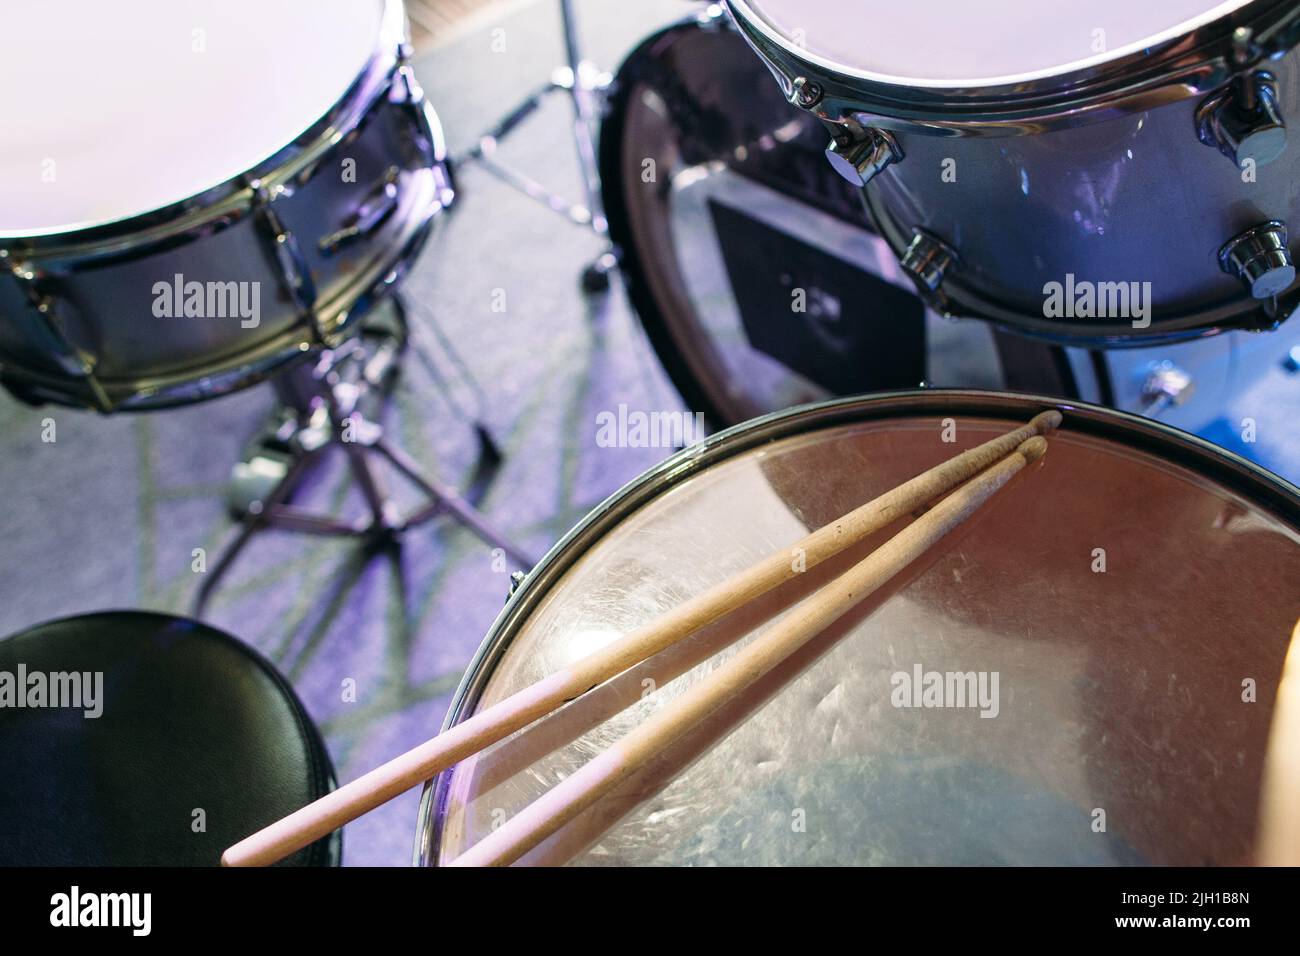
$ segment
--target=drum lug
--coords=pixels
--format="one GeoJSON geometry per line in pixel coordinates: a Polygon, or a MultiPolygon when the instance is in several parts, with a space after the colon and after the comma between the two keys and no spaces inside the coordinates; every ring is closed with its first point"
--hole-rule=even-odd
{"type": "Polygon", "coordinates": [[[401,64],[393,75],[388,93],[389,100],[409,113],[412,117],[419,133],[411,138],[412,145],[418,154],[418,162],[420,166],[432,168],[437,182],[438,202],[445,208],[450,206],[455,196],[454,180],[449,161],[443,154],[432,131],[439,128],[433,109],[406,59],[400,59],[401,64]]]}
{"type": "Polygon", "coordinates": [[[1246,230],[1227,242],[1217,253],[1222,271],[1241,279],[1255,299],[1269,300],[1284,292],[1295,280],[1296,270],[1289,251],[1287,226],[1282,221],[1272,220],[1246,230]]]}
{"type": "Polygon", "coordinates": [[[1264,165],[1278,158],[1286,147],[1285,123],[1277,104],[1277,83],[1269,74],[1260,72],[1243,79],[1245,89],[1254,89],[1253,108],[1243,106],[1245,99],[1234,86],[1217,92],[1203,102],[1197,111],[1197,126],[1199,139],[1207,145],[1216,148],[1240,168],[1249,160],[1257,166],[1264,165]]]}
{"type": "Polygon", "coordinates": [[[0,267],[6,266],[18,283],[29,305],[38,316],[38,329],[45,340],[43,344],[50,351],[65,374],[83,381],[88,385],[92,405],[99,411],[107,413],[112,410],[112,403],[94,373],[96,362],[93,356],[74,345],[68,336],[56,309],[58,299],[42,290],[41,285],[44,276],[28,263],[16,261],[8,250],[0,249],[0,267]]]}
{"type": "Polygon", "coordinates": [[[423,90],[415,77],[413,70],[404,62],[395,72],[389,92],[389,101],[395,104],[417,107],[423,104],[425,97],[423,90]]]}
{"type": "Polygon", "coordinates": [[[309,267],[294,235],[284,224],[272,207],[274,195],[259,179],[249,182],[261,235],[276,266],[282,286],[299,312],[310,321],[318,341],[325,341],[325,336],[315,312],[316,291],[309,267]]]}
{"type": "Polygon", "coordinates": [[[1249,68],[1261,58],[1261,52],[1254,42],[1252,30],[1242,27],[1233,34],[1233,64],[1239,73],[1234,82],[1209,96],[1196,110],[1196,124],[1199,140],[1224,154],[1240,169],[1248,160],[1260,167],[1280,157],[1286,145],[1285,123],[1278,104],[1278,84],[1273,74],[1249,68]]]}
{"type": "Polygon", "coordinates": [[[945,242],[920,229],[914,229],[914,237],[900,259],[900,264],[922,291],[936,296],[948,271],[958,267],[960,260],[955,250],[945,242]]]}
{"type": "Polygon", "coordinates": [[[905,155],[893,134],[887,131],[870,127],[852,128],[846,125],[835,135],[826,150],[826,155],[831,165],[845,180],[858,187],[863,187],[887,167],[903,159],[905,155]]]}
{"type": "Polygon", "coordinates": [[[322,255],[327,257],[333,255],[343,246],[369,235],[389,218],[398,206],[398,183],[401,173],[397,166],[391,166],[372,189],[361,205],[350,215],[346,226],[319,240],[318,248],[322,255]]]}
{"type": "Polygon", "coordinates": [[[515,571],[510,574],[510,581],[508,597],[512,597],[519,589],[525,581],[527,576],[526,572],[520,571],[515,571]]]}

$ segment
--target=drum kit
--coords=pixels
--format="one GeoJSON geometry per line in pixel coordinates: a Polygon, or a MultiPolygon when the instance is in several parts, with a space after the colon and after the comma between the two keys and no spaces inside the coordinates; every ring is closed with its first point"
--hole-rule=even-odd
{"type": "MultiPolygon", "coordinates": [[[[174,84],[151,83],[129,55],[88,44],[67,60],[115,65],[94,75],[43,69],[44,46],[12,33],[0,57],[50,85],[3,108],[20,146],[0,154],[0,381],[17,399],[119,414],[165,410],[270,382],[279,407],[234,473],[231,500],[242,527],[196,597],[196,613],[253,535],[269,527],[374,539],[449,513],[525,569],[459,687],[441,735],[287,816],[276,806],[224,862],[274,863],[423,781],[416,863],[751,864],[1224,864],[1300,862],[1293,752],[1300,744],[1300,637],[1300,450],[1288,410],[1300,364],[1287,321],[1300,303],[1288,223],[1300,223],[1300,151],[1287,143],[1286,118],[1300,114],[1300,4],[1279,0],[883,5],[832,0],[732,0],[700,7],[644,40],[609,77],[582,58],[571,0],[560,2],[568,60],[555,79],[454,158],[412,70],[400,0],[287,0],[255,8],[243,0],[216,8],[158,3],[136,51],[172,49],[174,84]],[[398,288],[428,234],[455,201],[457,163],[476,163],[611,243],[582,279],[598,295],[615,270],[673,384],[718,431],[620,489],[536,561],[452,490],[426,477],[369,415],[421,333],[398,288]],[[554,90],[570,95],[586,199],[575,207],[493,158],[494,146],[554,90]],[[291,501],[309,469],[326,449],[341,449],[369,510],[360,523],[305,511],[291,501]],[[403,516],[384,486],[389,468],[413,482],[429,503],[403,516]],[[199,49],[242,65],[234,88],[216,90],[199,49]],[[56,103],[92,124],[70,149],[56,103]],[[279,42],[306,16],[319,26],[308,43],[279,42]],[[159,158],[147,177],[133,166],[146,142],[159,158]]],[[[74,6],[56,2],[29,11],[33,31],[57,31],[74,6]]]]}

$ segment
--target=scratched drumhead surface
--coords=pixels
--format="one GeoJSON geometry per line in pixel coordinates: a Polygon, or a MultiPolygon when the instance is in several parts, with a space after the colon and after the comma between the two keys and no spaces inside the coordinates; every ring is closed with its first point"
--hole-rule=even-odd
{"type": "MultiPolygon", "coordinates": [[[[1300,536],[1294,527],[1188,468],[1085,430],[1071,431],[1069,417],[1044,458],[1011,483],[979,514],[797,656],[525,858],[531,863],[636,864],[1245,864],[1255,849],[1260,780],[1276,686],[1300,607],[1300,536]]],[[[478,707],[492,703],[621,635],[888,488],[1009,426],[989,419],[955,416],[948,431],[939,417],[906,417],[842,425],[782,439],[723,460],[674,485],[626,518],[567,570],[490,666],[478,707]]],[[[437,857],[444,863],[569,775],[716,665],[798,599],[897,529],[888,529],[848,557],[809,571],[770,599],[724,620],[457,767],[444,781],[437,857]]]]}
{"type": "Polygon", "coordinates": [[[0,101],[0,237],[41,235],[112,222],[182,201],[240,175],[279,151],[327,114],[357,78],[379,44],[383,0],[139,0],[128,5],[85,0],[18,0],[8,7],[0,37],[0,59],[8,78],[23,78],[0,101]]]}
{"type": "Polygon", "coordinates": [[[1161,0],[1155,3],[1133,3],[1122,0],[998,0],[975,3],[968,0],[936,0],[930,3],[900,4],[876,0],[740,0],[731,6],[791,46],[848,74],[864,74],[914,85],[988,84],[1034,74],[1050,75],[1098,62],[1184,34],[1194,26],[1212,21],[1246,5],[1249,0],[1161,0]]]}

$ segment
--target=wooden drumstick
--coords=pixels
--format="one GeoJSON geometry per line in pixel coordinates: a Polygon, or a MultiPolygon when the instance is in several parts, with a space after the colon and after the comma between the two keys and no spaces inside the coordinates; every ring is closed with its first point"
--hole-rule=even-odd
{"type": "Polygon", "coordinates": [[[1031,437],[1049,432],[1061,423],[1061,413],[1051,409],[1034,417],[1029,423],[943,462],[722,582],[567,667],[536,682],[230,847],[221,858],[225,866],[260,866],[277,861],[449,767],[513,733],[605,681],[802,573],[795,568],[810,568],[921,507],[1007,455],[1031,437]]]}
{"type": "Polygon", "coordinates": [[[1276,696],[1263,775],[1258,863],[1267,866],[1300,866],[1300,622],[1296,623],[1276,696]]]}
{"type": "Polygon", "coordinates": [[[792,612],[695,685],[451,862],[456,866],[508,865],[577,816],[667,746],[749,687],[903,569],[974,512],[1018,472],[1046,451],[1046,439],[1034,436],[1007,457],[950,495],[865,558],[796,607],[792,612]]]}

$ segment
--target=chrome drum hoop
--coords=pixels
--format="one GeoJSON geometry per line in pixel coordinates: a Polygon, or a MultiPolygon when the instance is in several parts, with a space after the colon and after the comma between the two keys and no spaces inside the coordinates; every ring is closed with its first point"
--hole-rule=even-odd
{"type": "MultiPolygon", "coordinates": [[[[545,555],[508,599],[465,672],[440,730],[444,732],[471,716],[487,684],[520,629],[571,567],[615,526],[680,483],[714,465],[771,442],[825,428],[900,417],[956,415],[1000,419],[1019,426],[1030,415],[1049,407],[1066,411],[1070,429],[1083,435],[1112,439],[1186,467],[1242,496],[1300,532],[1300,488],[1223,448],[1158,421],[1092,404],[1017,393],[954,389],[929,389],[873,394],[798,407],[764,416],[722,431],[674,455],[624,486],[595,508],[545,555]]],[[[442,825],[454,767],[425,782],[421,796],[413,858],[416,866],[438,866],[442,825]]]]}
{"type": "MultiPolygon", "coordinates": [[[[160,409],[217,397],[260,382],[287,364],[321,347],[337,344],[354,330],[358,318],[397,283],[421,249],[436,215],[454,196],[447,146],[440,122],[411,73],[404,9],[400,0],[384,0],[379,42],[371,59],[335,106],[291,143],[254,168],[194,197],[128,219],[73,232],[13,240],[0,238],[0,282],[24,272],[31,288],[75,274],[81,268],[139,264],[158,252],[192,244],[255,219],[313,179],[380,108],[402,109],[421,143],[419,165],[406,171],[392,219],[398,223],[390,251],[366,269],[358,270],[337,294],[301,311],[300,323],[235,354],[174,372],[102,380],[95,374],[94,361],[76,353],[56,319],[35,308],[25,314],[45,330],[63,374],[33,367],[0,348],[0,381],[25,400],[91,408],[101,412],[160,409]]],[[[279,264],[281,285],[288,283],[279,264]]]]}
{"type": "Polygon", "coordinates": [[[1251,28],[1262,59],[1278,59],[1300,43],[1300,8],[1284,0],[1260,0],[1184,35],[1168,37],[1150,48],[1122,49],[1097,65],[1046,76],[1007,77],[996,85],[976,86],[957,82],[918,86],[877,75],[847,72],[843,66],[796,49],[763,21],[747,0],[725,0],[725,6],[741,33],[770,68],[789,101],[832,124],[854,119],[866,125],[944,136],[996,136],[1032,134],[1106,119],[1209,93],[1230,81],[1240,70],[1232,63],[1232,34],[1239,27],[1251,28]]]}

